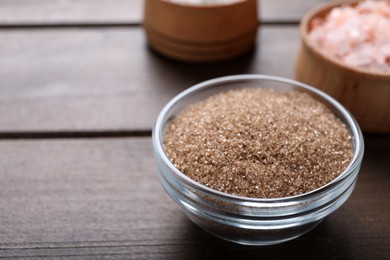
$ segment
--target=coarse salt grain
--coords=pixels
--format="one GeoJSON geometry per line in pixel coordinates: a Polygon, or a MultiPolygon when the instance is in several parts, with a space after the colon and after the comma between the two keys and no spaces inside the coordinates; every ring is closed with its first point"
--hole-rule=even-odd
{"type": "Polygon", "coordinates": [[[365,1],[359,3],[355,6],[344,6],[333,8],[325,18],[315,18],[312,22],[312,29],[309,33],[309,40],[322,51],[326,54],[338,59],[350,66],[379,72],[390,73],[390,1],[365,1]]]}
{"type": "Polygon", "coordinates": [[[287,197],[305,193],[321,187],[334,179],[347,167],[352,157],[352,145],[351,138],[344,124],[324,105],[304,92],[280,92],[259,88],[248,88],[221,93],[189,106],[169,123],[164,134],[164,149],[168,157],[177,168],[192,179],[208,187],[222,192],[246,197],[263,198],[272,198],[287,197]]]}

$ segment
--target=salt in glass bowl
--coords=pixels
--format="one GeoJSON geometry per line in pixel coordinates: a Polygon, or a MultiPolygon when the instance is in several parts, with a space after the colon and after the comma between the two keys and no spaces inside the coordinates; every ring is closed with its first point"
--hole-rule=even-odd
{"type": "Polygon", "coordinates": [[[314,228],[327,216],[333,212],[345,202],[353,191],[359,173],[364,151],[364,143],[361,131],[356,121],[346,109],[331,97],[321,91],[299,82],[277,77],[261,75],[238,75],[214,79],[196,85],[184,91],[175,97],[163,108],[156,121],[152,135],[154,154],[158,170],[158,176],[163,187],[170,196],[184,211],[190,220],[205,230],[223,239],[246,245],[271,245],[287,241],[300,236],[314,228]],[[210,96],[230,89],[247,88],[247,87],[270,88],[285,91],[299,90],[304,91],[326,105],[347,127],[353,144],[353,157],[347,168],[334,180],[322,187],[310,192],[295,196],[283,198],[251,198],[232,195],[213,190],[189,178],[174,166],[168,158],[164,151],[163,138],[165,128],[169,122],[190,104],[204,99],[210,96]]]}

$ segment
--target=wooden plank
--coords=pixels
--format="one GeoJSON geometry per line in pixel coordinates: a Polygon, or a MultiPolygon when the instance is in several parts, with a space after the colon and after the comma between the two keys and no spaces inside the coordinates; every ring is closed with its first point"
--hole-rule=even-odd
{"type": "MultiPolygon", "coordinates": [[[[143,1],[141,0],[56,0],[2,0],[0,3],[0,25],[20,25],[83,24],[137,24],[141,23],[143,15],[143,1]]],[[[326,2],[326,0],[294,0],[284,1],[282,5],[279,1],[269,0],[261,0],[259,6],[259,16],[263,22],[273,22],[277,21],[290,22],[298,22],[302,15],[310,9],[320,3],[326,2]]]]}
{"type": "Polygon", "coordinates": [[[0,132],[33,131],[150,131],[154,121],[162,107],[174,96],[183,90],[196,83],[216,77],[235,74],[256,73],[292,77],[295,57],[299,44],[298,28],[294,26],[264,26],[260,31],[256,50],[247,55],[227,62],[205,65],[181,63],[164,58],[149,50],[141,28],[70,29],[62,30],[51,29],[39,30],[10,30],[0,31],[0,110],[3,114],[0,118],[0,132]]]}
{"type": "Polygon", "coordinates": [[[107,23],[105,24],[122,23],[139,24],[142,19],[143,1],[141,0],[52,0],[2,0],[0,3],[0,25],[39,25],[62,24],[92,24],[96,23],[100,24],[107,23]]]}
{"type": "Polygon", "coordinates": [[[0,224],[0,258],[25,257],[66,257],[78,259],[93,259],[106,257],[116,259],[179,259],[188,258],[195,259],[214,258],[233,259],[269,257],[280,259],[340,259],[384,259],[390,255],[390,201],[389,154],[390,137],[368,136],[366,153],[356,189],[347,203],[310,233],[294,241],[271,247],[245,247],[225,242],[210,235],[193,225],[165,193],[158,182],[149,138],[69,140],[19,141],[0,141],[0,224]]]}
{"type": "Polygon", "coordinates": [[[328,0],[291,0],[287,1],[267,0],[262,0],[258,2],[260,3],[259,10],[261,21],[271,23],[276,22],[299,22],[303,15],[315,7],[330,1],[328,0]]]}

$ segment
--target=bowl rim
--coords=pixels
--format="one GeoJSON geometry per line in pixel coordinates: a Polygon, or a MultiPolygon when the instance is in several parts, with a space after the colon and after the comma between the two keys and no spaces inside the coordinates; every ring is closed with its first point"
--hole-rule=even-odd
{"type": "Polygon", "coordinates": [[[310,23],[319,13],[325,12],[326,16],[333,8],[341,6],[346,6],[355,5],[364,0],[337,0],[326,3],[324,3],[312,9],[306,13],[303,17],[301,21],[299,30],[303,45],[313,53],[318,56],[325,61],[339,68],[347,71],[353,73],[357,73],[372,77],[378,78],[382,78],[385,80],[390,80],[390,73],[381,72],[373,70],[364,69],[348,65],[338,59],[326,54],[319,50],[319,48],[312,44],[308,38],[310,23]]]}
{"type": "Polygon", "coordinates": [[[357,122],[349,112],[338,102],[334,98],[319,90],[303,83],[293,80],[276,76],[255,74],[242,74],[216,78],[199,83],[181,92],[172,99],[163,107],[156,120],[152,133],[152,140],[155,156],[159,156],[163,163],[171,170],[170,173],[174,174],[174,177],[199,191],[211,194],[225,200],[236,202],[261,203],[293,203],[300,199],[305,200],[311,197],[315,197],[332,188],[345,180],[353,173],[355,169],[359,168],[364,154],[364,139],[360,128],[357,122]],[[229,83],[239,81],[246,81],[249,80],[265,80],[293,85],[297,86],[320,97],[337,110],[344,118],[349,131],[351,131],[351,141],[355,144],[353,152],[353,157],[348,165],[335,179],[321,187],[306,193],[288,197],[278,198],[256,198],[234,195],[218,191],[210,188],[193,180],[174,166],[165,153],[163,147],[163,132],[166,121],[166,115],[183,99],[204,89],[210,88],[221,83],[229,83]]]}
{"type": "Polygon", "coordinates": [[[235,7],[238,5],[246,4],[246,2],[254,1],[257,5],[257,0],[237,0],[233,2],[225,4],[224,3],[216,4],[203,5],[199,4],[199,5],[187,3],[183,3],[173,2],[169,0],[154,0],[157,1],[162,2],[167,5],[172,6],[178,7],[186,9],[195,9],[202,10],[209,9],[213,10],[217,8],[230,8],[235,7]]]}

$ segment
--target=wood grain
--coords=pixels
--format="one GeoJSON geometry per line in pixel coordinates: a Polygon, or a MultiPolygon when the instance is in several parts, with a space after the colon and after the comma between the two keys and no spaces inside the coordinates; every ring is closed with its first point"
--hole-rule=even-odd
{"type": "Polygon", "coordinates": [[[65,257],[80,259],[100,259],[104,257],[112,259],[191,259],[218,258],[229,259],[263,257],[299,259],[385,259],[390,253],[390,192],[389,157],[390,137],[368,136],[366,140],[367,149],[357,186],[349,201],[314,230],[301,238],[281,245],[260,248],[235,245],[213,237],[192,224],[164,192],[158,181],[149,138],[124,138],[83,140],[5,141],[0,142],[0,199],[0,258],[27,257],[65,257]]]}
{"type": "Polygon", "coordinates": [[[269,25],[261,27],[256,49],[242,57],[228,62],[206,65],[180,63],[161,57],[148,49],[140,23],[142,19],[142,0],[1,0],[0,8],[0,138],[22,137],[20,140],[0,140],[0,259],[241,259],[386,259],[390,254],[390,136],[365,135],[366,152],[357,186],[348,202],[307,235],[290,242],[270,247],[249,247],[232,244],[211,236],[190,222],[175,203],[164,192],[157,179],[150,137],[135,137],[139,135],[148,136],[155,118],[163,105],[177,93],[198,82],[220,76],[245,73],[264,73],[293,78],[294,59],[299,46],[297,23],[304,12],[323,0],[261,1],[261,18],[269,25]],[[288,23],[296,26],[275,26],[288,23]],[[129,134],[132,138],[118,138],[129,134]]]}
{"type": "Polygon", "coordinates": [[[204,65],[180,63],[162,57],[148,50],[142,28],[67,29],[57,30],[53,29],[37,30],[10,30],[0,31],[0,110],[3,114],[0,118],[0,132],[37,131],[45,132],[52,131],[137,131],[150,130],[157,115],[163,106],[175,95],[192,85],[208,79],[226,75],[251,73],[268,74],[293,78],[294,61],[299,44],[298,29],[294,26],[268,26],[261,28],[258,37],[257,48],[248,54],[228,62],[204,65]]]}
{"type": "MultiPolygon", "coordinates": [[[[26,25],[46,25],[99,24],[140,24],[143,16],[143,0],[38,0],[2,0],[0,3],[0,25],[17,25],[21,26],[26,25]]],[[[281,1],[269,0],[260,0],[259,15],[263,22],[290,22],[297,23],[305,12],[317,5],[327,0],[308,0],[304,1],[298,0],[281,1]]]]}

